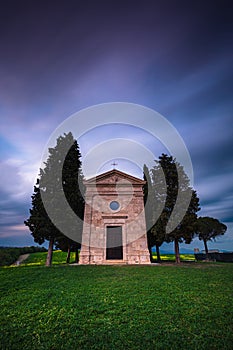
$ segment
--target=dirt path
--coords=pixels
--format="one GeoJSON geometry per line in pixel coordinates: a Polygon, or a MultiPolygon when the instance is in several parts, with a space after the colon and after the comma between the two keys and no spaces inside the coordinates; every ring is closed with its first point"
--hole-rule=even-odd
{"type": "Polygon", "coordinates": [[[19,265],[25,260],[28,258],[29,254],[22,254],[24,255],[20,255],[18,259],[13,265],[19,265]]]}

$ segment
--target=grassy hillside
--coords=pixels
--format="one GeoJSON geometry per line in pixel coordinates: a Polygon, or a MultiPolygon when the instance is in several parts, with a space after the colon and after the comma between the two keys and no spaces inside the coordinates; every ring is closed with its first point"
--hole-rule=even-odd
{"type": "MultiPolygon", "coordinates": [[[[30,254],[30,256],[21,264],[24,266],[41,266],[45,265],[46,258],[47,254],[47,252],[43,252],[41,253],[36,253],[30,254]]],[[[66,263],[66,259],[67,253],[59,250],[53,252],[53,262],[52,260],[53,265],[61,264],[65,264],[66,263]]],[[[181,261],[195,261],[195,258],[193,254],[182,254],[180,255],[181,261]]],[[[164,261],[169,261],[174,262],[175,260],[175,255],[173,254],[166,254],[162,255],[161,256],[161,260],[164,261]]],[[[75,261],[75,253],[71,253],[70,262],[70,263],[74,263],[75,261]]],[[[155,253],[153,256],[156,262],[157,255],[155,253]]]]}
{"type": "MultiPolygon", "coordinates": [[[[195,257],[194,254],[180,254],[180,260],[184,262],[187,261],[195,261],[195,257]]],[[[175,262],[175,254],[161,254],[161,260],[164,261],[170,261],[175,262]]],[[[153,259],[155,260],[157,259],[157,255],[155,252],[153,255],[153,259]]]]}
{"type": "Polygon", "coordinates": [[[166,349],[199,349],[232,349],[233,338],[232,321],[233,300],[232,287],[233,264],[197,264],[192,265],[172,266],[123,266],[69,266],[2,268],[0,269],[1,289],[1,305],[0,314],[1,326],[0,339],[1,349],[48,349],[52,350],[69,349],[121,349],[147,350],[166,349]]]}
{"type": "Polygon", "coordinates": [[[42,247],[38,247],[33,246],[29,247],[0,247],[0,266],[3,266],[10,265],[16,262],[20,255],[30,253],[28,254],[32,253],[46,251],[46,249],[42,247]]]}
{"type": "MultiPolygon", "coordinates": [[[[44,266],[46,261],[47,253],[48,252],[44,252],[40,253],[36,253],[30,254],[30,256],[23,262],[21,266],[44,266]]],[[[62,264],[66,264],[66,261],[67,253],[59,250],[53,252],[53,257],[52,264],[55,265],[62,264]]],[[[70,263],[74,263],[75,261],[75,254],[76,253],[72,252],[70,258],[70,263]]]]}

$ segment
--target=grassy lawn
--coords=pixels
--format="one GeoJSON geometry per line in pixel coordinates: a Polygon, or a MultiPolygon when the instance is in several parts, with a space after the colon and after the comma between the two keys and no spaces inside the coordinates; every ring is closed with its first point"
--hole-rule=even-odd
{"type": "MultiPolygon", "coordinates": [[[[41,266],[45,265],[46,257],[47,256],[47,252],[41,252],[39,253],[32,253],[22,264],[22,266],[41,266]]],[[[52,260],[53,265],[64,264],[66,264],[66,259],[67,253],[59,250],[53,252],[53,262],[52,260]]],[[[171,262],[175,262],[175,255],[173,254],[166,254],[161,255],[161,260],[164,261],[171,262]]],[[[193,254],[181,254],[180,257],[182,262],[189,261],[195,261],[195,258],[193,254]]],[[[75,261],[75,253],[71,253],[70,262],[70,263],[74,263],[75,261]]],[[[153,257],[156,263],[156,261],[157,255],[153,253],[153,257]]]]}
{"type": "MultiPolygon", "coordinates": [[[[34,253],[30,254],[28,258],[23,262],[21,266],[41,266],[45,265],[47,254],[47,252],[42,252],[38,253],[34,253]]],[[[66,264],[66,259],[67,253],[59,250],[53,252],[53,257],[52,261],[53,265],[64,264],[66,264]]],[[[74,263],[75,261],[75,254],[76,253],[72,252],[70,258],[70,263],[74,263]]]]}
{"type": "MultiPolygon", "coordinates": [[[[195,256],[192,254],[180,254],[180,260],[184,262],[187,261],[195,261],[195,256]]],[[[175,262],[175,254],[161,254],[161,260],[164,261],[170,261],[175,262]]],[[[155,252],[153,255],[153,259],[155,260],[157,259],[157,255],[155,252]]]]}
{"type": "Polygon", "coordinates": [[[232,321],[233,299],[232,289],[233,285],[233,264],[194,264],[175,266],[67,266],[58,265],[50,268],[33,266],[35,267],[0,268],[1,290],[1,299],[0,320],[1,324],[0,341],[1,349],[54,349],[82,349],[123,349],[145,350],[156,349],[199,349],[232,349],[233,337],[232,321]]]}

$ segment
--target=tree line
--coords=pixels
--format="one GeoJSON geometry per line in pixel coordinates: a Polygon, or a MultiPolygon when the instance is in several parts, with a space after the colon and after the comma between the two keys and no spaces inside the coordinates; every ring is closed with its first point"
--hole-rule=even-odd
{"type": "MultiPolygon", "coordinates": [[[[200,209],[197,193],[190,185],[190,181],[183,168],[172,156],[162,154],[151,170],[144,164],[144,176],[145,184],[143,189],[147,230],[148,247],[152,261],[152,248],[156,246],[157,260],[160,261],[159,247],[165,242],[174,242],[174,249],[177,263],[180,262],[179,244],[183,242],[190,243],[196,235],[204,242],[207,255],[208,253],[207,241],[225,233],[227,227],[216,219],[207,217],[197,217],[197,213],[200,209]],[[172,215],[174,207],[178,207],[178,214],[185,210],[182,220],[171,230],[167,232],[168,224],[176,223],[177,217],[172,215]],[[188,198],[190,198],[188,208],[184,207],[188,198]],[[177,200],[179,193],[181,199],[177,200]]],[[[60,207],[61,191],[63,191],[69,206],[80,219],[78,229],[75,233],[81,240],[84,211],[84,199],[85,189],[83,183],[84,177],[82,171],[81,155],[78,144],[71,132],[58,137],[56,147],[48,149],[49,155],[44,167],[40,169],[39,176],[34,187],[34,192],[32,196],[32,205],[29,218],[24,222],[29,228],[36,243],[41,244],[48,240],[49,244],[46,265],[51,266],[54,246],[59,249],[67,252],[67,263],[69,263],[71,250],[76,252],[76,262],[78,262],[78,252],[81,245],[63,234],[51,220],[44,206],[42,197],[47,196],[49,205],[55,212],[57,218],[62,220],[65,214],[68,225],[70,212],[67,208],[60,207]],[[65,157],[63,151],[69,149],[65,157]]],[[[68,229],[73,230],[72,226],[68,229]]]]}
{"type": "Polygon", "coordinates": [[[43,247],[40,247],[31,246],[27,247],[0,247],[0,266],[5,266],[10,265],[16,262],[20,255],[24,254],[28,254],[40,252],[45,252],[48,250],[43,247]]]}

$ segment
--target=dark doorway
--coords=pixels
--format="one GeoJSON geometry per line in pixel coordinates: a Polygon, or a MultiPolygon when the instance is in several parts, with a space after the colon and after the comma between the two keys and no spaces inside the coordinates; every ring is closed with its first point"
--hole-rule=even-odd
{"type": "Polygon", "coordinates": [[[107,226],[107,238],[106,255],[106,259],[110,260],[114,260],[114,259],[118,260],[123,259],[123,255],[122,236],[122,226],[107,226]]]}

